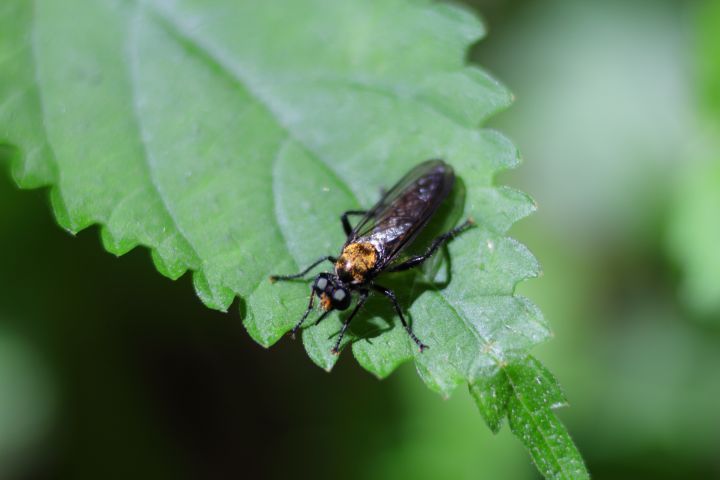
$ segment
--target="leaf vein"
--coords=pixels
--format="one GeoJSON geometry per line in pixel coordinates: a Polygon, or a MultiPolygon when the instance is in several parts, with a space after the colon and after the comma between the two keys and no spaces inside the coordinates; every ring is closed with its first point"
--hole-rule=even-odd
{"type": "Polygon", "coordinates": [[[247,70],[231,60],[221,51],[213,47],[185,26],[182,21],[172,15],[172,13],[154,5],[151,9],[154,18],[172,35],[178,37],[181,41],[194,46],[198,51],[204,55],[208,62],[220,69],[247,91],[271,114],[281,129],[293,140],[314,158],[322,163],[329,172],[337,179],[346,193],[357,200],[357,195],[348,187],[348,183],[344,181],[333,167],[331,162],[325,160],[322,155],[305,142],[283,118],[287,115],[281,113],[282,107],[276,102],[271,101],[263,92],[258,82],[253,80],[247,70]]]}
{"type": "Polygon", "coordinates": [[[133,120],[137,129],[138,138],[142,152],[142,159],[147,170],[148,178],[151,186],[172,224],[179,236],[191,250],[194,258],[202,263],[202,259],[198,254],[197,250],[181,227],[168,201],[154,176],[153,157],[149,149],[149,143],[146,130],[141,119],[137,85],[139,83],[138,76],[139,67],[138,48],[138,30],[142,13],[141,6],[136,4],[134,14],[131,18],[129,27],[126,31],[126,49],[129,61],[128,72],[133,120]]]}
{"type": "MultiPolygon", "coordinates": [[[[547,436],[544,430],[539,425],[532,410],[527,405],[523,400],[518,388],[509,372],[508,373],[507,368],[502,367],[504,372],[513,391],[513,395],[527,413],[535,428],[540,434],[544,442],[548,447],[559,471],[562,471],[565,475],[567,474],[554,448],[551,447],[547,436]]],[[[571,476],[566,478],[572,478],[571,476]]]]}

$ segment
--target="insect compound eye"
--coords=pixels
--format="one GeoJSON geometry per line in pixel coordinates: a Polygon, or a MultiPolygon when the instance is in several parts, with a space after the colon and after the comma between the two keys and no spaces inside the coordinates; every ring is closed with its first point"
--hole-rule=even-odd
{"type": "Polygon", "coordinates": [[[332,294],[332,302],[334,307],[339,310],[344,310],[348,308],[350,304],[351,299],[350,295],[348,291],[342,288],[337,288],[332,294]]]}
{"type": "Polygon", "coordinates": [[[320,277],[316,280],[315,285],[315,289],[319,292],[324,292],[328,285],[328,279],[324,277],[320,277]]]}

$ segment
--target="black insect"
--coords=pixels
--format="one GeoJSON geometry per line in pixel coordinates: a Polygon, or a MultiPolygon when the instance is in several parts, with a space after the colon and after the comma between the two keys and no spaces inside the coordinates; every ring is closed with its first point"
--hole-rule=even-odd
{"type": "Polygon", "coordinates": [[[436,252],[441,245],[472,225],[470,218],[459,226],[435,238],[424,254],[411,257],[399,262],[399,255],[417,236],[452,189],[455,179],[452,167],[441,160],[429,160],[418,165],[405,175],[399,182],[383,195],[377,204],[367,211],[348,211],[342,214],[341,219],[347,238],[339,257],[323,256],[299,274],[270,276],[271,281],[299,279],[324,260],[334,263],[334,273],[320,273],[314,280],[307,309],[292,330],[293,337],[302,325],[313,307],[315,296],[319,297],[323,312],[316,322],[320,322],[333,310],[346,310],[351,305],[352,293],[357,292],[358,300],[354,309],[344,323],[331,353],[337,354],[342,339],[351,321],[367,299],[371,290],[378,292],[389,298],[405,329],[422,352],[427,346],[418,339],[407,322],[392,290],[375,283],[376,277],[382,273],[403,271],[419,266],[436,252]],[[347,218],[352,215],[364,215],[354,229],[347,218]]]}

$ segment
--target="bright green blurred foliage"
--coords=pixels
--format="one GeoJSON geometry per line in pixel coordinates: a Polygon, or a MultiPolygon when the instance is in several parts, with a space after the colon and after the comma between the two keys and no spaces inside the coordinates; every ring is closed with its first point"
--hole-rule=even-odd
{"type": "MultiPolygon", "coordinates": [[[[718,194],[712,123],[720,98],[712,72],[718,67],[717,2],[652,1],[474,2],[488,22],[489,36],[476,49],[473,57],[504,81],[517,96],[515,105],[493,124],[520,146],[526,164],[500,180],[534,195],[540,210],[510,231],[538,256],[545,275],[522,285],[520,292],[536,300],[552,326],[556,337],[538,349],[538,355],[559,378],[571,407],[560,412],[596,479],[720,478],[717,460],[720,442],[720,317],[716,305],[720,273],[713,266],[717,258],[718,194]]],[[[100,478],[146,476],[157,478],[286,478],[313,471],[317,478],[511,479],[538,478],[523,448],[507,431],[491,436],[469,398],[460,394],[445,402],[426,390],[408,367],[380,383],[343,359],[331,376],[303,361],[300,347],[285,341],[268,353],[255,346],[231,319],[200,307],[186,278],[175,285],[156,276],[146,253],[139,250],[117,261],[101,251],[95,231],[70,238],[54,225],[41,194],[16,191],[5,177],[0,183],[0,246],[7,254],[0,272],[0,319],[20,360],[6,361],[5,378],[28,378],[22,393],[32,398],[14,424],[28,429],[12,437],[33,461],[18,478],[100,478]],[[39,390],[49,403],[36,399],[39,390]]]]}
{"type": "Polygon", "coordinates": [[[696,38],[696,73],[699,86],[695,100],[700,114],[693,142],[686,155],[689,165],[681,174],[674,193],[668,241],[669,250],[676,260],[683,276],[682,295],[687,304],[702,321],[718,323],[720,319],[720,283],[717,278],[720,267],[720,225],[718,210],[720,201],[720,1],[710,1],[695,10],[698,27],[696,38]]]}
{"type": "MultiPolygon", "coordinates": [[[[541,259],[545,274],[540,281],[525,283],[520,291],[537,300],[557,334],[553,342],[540,348],[540,358],[559,376],[572,406],[563,415],[587,459],[593,478],[714,478],[720,475],[715,460],[720,442],[720,410],[715,406],[720,390],[720,377],[714,374],[720,366],[720,331],[700,325],[696,314],[688,310],[676,268],[665,250],[678,187],[695,166],[700,123],[696,101],[700,92],[694,72],[696,24],[698,3],[666,2],[556,2],[530,5],[506,17],[507,25],[495,25],[487,45],[478,47],[477,55],[516,92],[519,101],[495,123],[521,146],[527,163],[508,180],[533,194],[540,205],[537,215],[518,225],[515,232],[541,259]]],[[[680,228],[688,251],[697,257],[695,264],[708,267],[697,293],[715,291],[720,275],[712,267],[716,253],[701,249],[700,238],[718,230],[717,187],[680,195],[687,214],[682,220],[693,222],[691,229],[680,228]]],[[[708,317],[717,325],[716,312],[708,317]]]]}
{"type": "MultiPolygon", "coordinates": [[[[718,207],[720,203],[720,144],[715,136],[700,142],[704,147],[703,151],[694,151],[700,160],[689,166],[680,178],[675,192],[668,241],[670,253],[676,258],[683,277],[681,293],[682,298],[701,321],[713,322],[717,325],[720,320],[720,283],[717,276],[720,271],[720,221],[718,221],[718,207]]],[[[715,133],[720,129],[713,127],[715,133]]]]}
{"type": "Polygon", "coordinates": [[[720,1],[714,0],[708,0],[699,4],[695,12],[695,18],[697,22],[696,44],[697,52],[695,57],[699,87],[699,94],[697,99],[698,107],[716,122],[720,122],[720,30],[718,26],[720,19],[720,1]]]}

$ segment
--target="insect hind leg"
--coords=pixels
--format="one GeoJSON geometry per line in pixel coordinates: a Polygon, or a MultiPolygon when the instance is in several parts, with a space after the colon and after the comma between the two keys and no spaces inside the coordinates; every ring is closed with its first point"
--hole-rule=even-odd
{"type": "Polygon", "coordinates": [[[395,272],[404,271],[419,266],[432,256],[445,243],[469,228],[474,224],[473,220],[468,219],[461,225],[435,238],[426,252],[421,255],[414,256],[387,270],[390,272],[395,272]]]}
{"type": "Polygon", "coordinates": [[[269,277],[271,282],[291,280],[303,277],[311,270],[322,262],[327,261],[334,263],[338,260],[332,256],[324,256],[317,260],[301,272],[295,274],[287,275],[272,275],[269,277]]]}
{"type": "Polygon", "coordinates": [[[373,285],[373,289],[389,298],[405,329],[410,337],[420,350],[422,352],[429,347],[426,345],[416,336],[407,322],[397,301],[395,293],[391,290],[385,287],[376,284],[373,285]]]}

